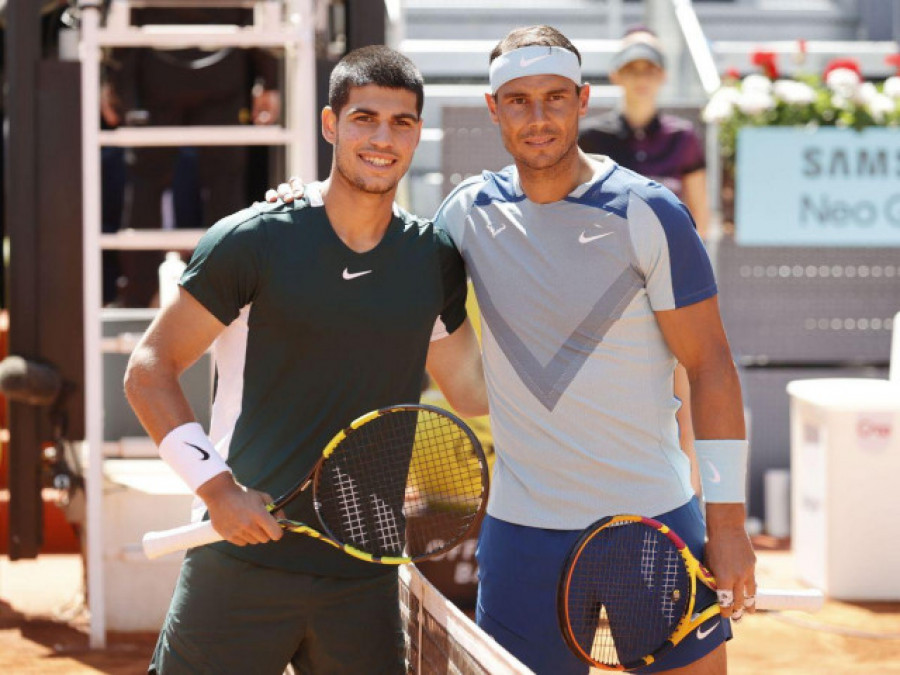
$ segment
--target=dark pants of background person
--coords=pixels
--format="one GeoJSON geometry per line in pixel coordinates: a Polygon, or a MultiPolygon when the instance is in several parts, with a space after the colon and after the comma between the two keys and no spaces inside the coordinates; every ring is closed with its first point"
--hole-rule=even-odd
{"type": "MultiPolygon", "coordinates": [[[[193,62],[205,65],[194,70],[170,53],[139,49],[133,64],[135,96],[126,104],[148,112],[147,124],[152,126],[191,125],[237,125],[249,107],[250,67],[245,54],[237,49],[211,55],[205,60],[198,58],[193,62]]],[[[238,146],[213,146],[196,148],[196,173],[202,205],[202,220],[200,224],[178,222],[179,227],[208,227],[221,218],[246,206],[245,175],[247,148],[238,146]]],[[[122,227],[138,229],[161,228],[161,196],[175,181],[179,149],[175,147],[134,148],[129,153],[129,187],[126,194],[122,227]]],[[[158,289],[157,270],[165,252],[122,252],[120,257],[122,273],[127,279],[124,295],[125,306],[147,306],[158,289]]]]}

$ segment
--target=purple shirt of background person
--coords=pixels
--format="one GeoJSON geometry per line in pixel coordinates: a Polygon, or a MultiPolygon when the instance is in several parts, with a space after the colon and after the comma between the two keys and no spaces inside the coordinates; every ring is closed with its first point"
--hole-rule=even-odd
{"type": "Polygon", "coordinates": [[[579,145],[587,153],[607,155],[619,164],[662,184],[683,200],[682,180],[684,175],[706,168],[706,162],[703,144],[692,123],[688,120],[662,113],[655,115],[645,127],[635,129],[631,127],[620,112],[613,110],[587,122],[579,135],[579,145]]]}

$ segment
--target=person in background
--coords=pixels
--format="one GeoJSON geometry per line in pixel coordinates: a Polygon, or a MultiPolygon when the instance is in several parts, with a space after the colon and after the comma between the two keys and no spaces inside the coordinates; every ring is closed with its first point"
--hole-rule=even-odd
{"type": "MultiPolygon", "coordinates": [[[[588,153],[608,156],[619,164],[666,186],[689,208],[701,237],[705,240],[708,232],[709,212],[706,184],[706,164],[703,143],[692,122],[660,111],[658,107],[658,96],[666,77],[664,56],[657,36],[649,28],[638,26],[626,32],[619,50],[612,58],[610,80],[622,89],[622,105],[586,122],[579,135],[579,146],[588,153]]],[[[694,438],[690,407],[690,385],[685,369],[679,364],[675,374],[675,395],[683,402],[677,416],[682,449],[691,457],[693,486],[699,491],[699,475],[693,449],[694,438]]]]}
{"type": "MultiPolygon", "coordinates": [[[[113,48],[105,60],[104,83],[101,93],[101,111],[105,127],[132,126],[232,125],[248,123],[264,125],[277,123],[280,116],[280,94],[277,89],[278,59],[264,50],[228,48],[213,50],[198,48],[181,49],[113,48]]],[[[128,181],[121,227],[137,229],[161,228],[161,198],[166,189],[172,188],[176,227],[205,228],[245,206],[248,148],[240,146],[207,146],[195,148],[159,147],[134,148],[128,152],[128,181]]],[[[157,289],[157,268],[162,259],[162,251],[130,251],[119,254],[122,272],[127,283],[123,283],[121,305],[143,307],[152,303],[157,289]]],[[[212,24],[245,25],[252,16],[252,10],[237,8],[169,8],[144,8],[134,12],[134,25],[198,25],[212,24]]]]}
{"type": "Polygon", "coordinates": [[[658,95],[666,79],[665,59],[657,36],[648,28],[639,26],[629,30],[623,38],[621,47],[612,59],[610,80],[622,89],[621,107],[585,121],[579,136],[579,146],[587,153],[606,155],[621,165],[663,184],[682,200],[691,212],[702,239],[707,239],[709,215],[706,185],[706,163],[703,142],[691,121],[661,112],[658,106],[658,95]]]}

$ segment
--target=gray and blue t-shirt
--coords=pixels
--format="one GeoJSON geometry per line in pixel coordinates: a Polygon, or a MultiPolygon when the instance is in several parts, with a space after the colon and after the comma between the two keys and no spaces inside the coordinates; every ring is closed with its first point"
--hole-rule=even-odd
{"type": "Polygon", "coordinates": [[[537,527],[577,530],[608,514],[629,512],[652,515],[678,508],[693,496],[688,459],[680,449],[675,414],[680,402],[673,395],[674,358],[659,329],[654,312],[687,306],[717,294],[711,264],[686,207],[667,189],[604,158],[596,157],[596,175],[559,202],[535,204],[524,195],[515,166],[467,179],[443,202],[435,224],[448,232],[465,259],[482,315],[484,360],[497,458],[488,513],[501,520],[537,527]]]}

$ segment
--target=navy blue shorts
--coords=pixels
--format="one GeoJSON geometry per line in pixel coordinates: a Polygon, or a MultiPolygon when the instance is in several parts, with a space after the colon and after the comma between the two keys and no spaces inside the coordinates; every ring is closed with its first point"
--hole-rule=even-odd
{"type": "MultiPolygon", "coordinates": [[[[558,625],[556,602],[558,581],[568,553],[582,531],[541,529],[513,524],[486,516],[481,527],[477,556],[479,568],[479,587],[476,614],[477,623],[500,644],[537,674],[586,675],[590,669],[573,654],[565,643],[558,625]]],[[[700,659],[731,637],[730,621],[717,616],[711,618],[656,662],[634,672],[651,673],[684,666],[700,659]]],[[[696,557],[703,561],[706,526],[696,497],[682,507],[653,518],[667,525],[683,539],[696,557]]],[[[698,606],[705,607],[715,600],[715,593],[698,583],[698,606]]]]}

